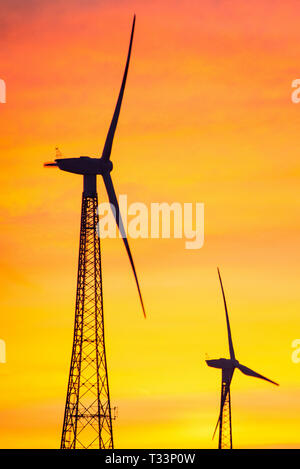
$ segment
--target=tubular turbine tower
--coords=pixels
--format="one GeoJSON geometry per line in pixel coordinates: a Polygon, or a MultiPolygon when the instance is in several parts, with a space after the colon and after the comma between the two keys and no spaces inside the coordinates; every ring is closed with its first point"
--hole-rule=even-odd
{"type": "Polygon", "coordinates": [[[113,449],[112,415],[110,401],[104,334],[104,329],[100,240],[100,235],[97,231],[98,217],[97,211],[98,201],[96,185],[97,175],[101,175],[103,179],[115,219],[122,237],[131,265],[135,279],[144,315],[145,311],[135,267],[119,210],[119,206],[110,174],[113,166],[110,160],[111,151],[125,87],[131,52],[135,23],[134,16],[126,65],[119,95],[102,154],[101,158],[92,158],[84,156],[77,158],[57,158],[54,163],[45,163],[45,166],[56,166],[61,170],[77,174],[83,175],[83,186],[79,253],[74,336],[61,443],[61,449],[93,448],[106,449],[113,449]]]}

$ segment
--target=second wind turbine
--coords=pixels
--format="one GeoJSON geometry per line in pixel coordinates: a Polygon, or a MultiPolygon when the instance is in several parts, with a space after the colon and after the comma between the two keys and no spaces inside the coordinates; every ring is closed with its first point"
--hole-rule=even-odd
{"type": "Polygon", "coordinates": [[[226,301],[221,277],[219,269],[217,269],[221,287],[225,309],[230,358],[230,359],[223,358],[212,360],[206,360],[207,365],[211,367],[217,368],[222,370],[222,378],[221,395],[220,412],[213,436],[213,438],[219,425],[219,440],[218,449],[232,449],[232,433],[231,408],[230,387],[234,372],[236,368],[246,375],[262,379],[278,386],[277,383],[257,373],[251,369],[239,363],[235,356],[232,339],[229,319],[226,301]]]}

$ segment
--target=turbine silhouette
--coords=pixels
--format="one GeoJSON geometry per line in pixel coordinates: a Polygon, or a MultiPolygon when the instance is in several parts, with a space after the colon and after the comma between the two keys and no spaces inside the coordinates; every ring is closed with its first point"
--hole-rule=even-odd
{"type": "Polygon", "coordinates": [[[219,425],[219,449],[232,449],[232,435],[231,410],[230,387],[234,372],[236,368],[246,375],[262,379],[278,386],[278,383],[271,380],[243,365],[239,363],[235,356],[232,339],[230,324],[225,295],[219,268],[217,269],[221,287],[225,310],[230,359],[223,358],[212,360],[206,360],[207,365],[211,367],[222,369],[222,382],[221,393],[220,414],[214,431],[213,438],[219,425]]]}
{"type": "MultiPolygon", "coordinates": [[[[57,158],[51,163],[45,163],[45,167],[54,166],[63,171],[83,175],[83,185],[80,240],[75,319],[74,338],[61,444],[61,448],[113,448],[112,420],[110,402],[104,334],[101,259],[100,250],[100,240],[97,232],[98,216],[97,210],[98,204],[98,198],[96,186],[98,174],[102,176],[115,219],[123,240],[127,252],[134,276],[144,316],[146,315],[135,267],[121,216],[113,183],[110,174],[114,166],[110,159],[114,137],[118,121],[128,72],[135,26],[135,14],[134,16],[126,65],[118,98],[101,157],[95,158],[84,156],[77,158],[57,158]]],[[[62,156],[57,148],[57,156],[62,156]]]]}

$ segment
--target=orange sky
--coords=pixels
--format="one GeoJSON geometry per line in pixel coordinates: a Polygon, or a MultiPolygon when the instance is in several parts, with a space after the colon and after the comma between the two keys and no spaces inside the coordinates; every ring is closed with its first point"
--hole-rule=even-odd
{"type": "MultiPolygon", "coordinates": [[[[7,85],[7,104],[0,104],[1,195],[0,268],[2,291],[0,302],[0,337],[7,343],[7,364],[0,364],[0,447],[54,448],[59,447],[72,342],[82,181],[77,176],[43,168],[43,162],[54,159],[57,144],[65,156],[100,155],[110,123],[124,68],[133,13],[138,16],[126,91],[112,153],[114,183],[119,194],[127,194],[129,202],[205,202],[205,245],[198,251],[184,250],[184,240],[130,240],[148,315],[144,322],[127,255],[119,239],[102,241],[107,349],[112,406],[118,406],[120,416],[114,423],[115,448],[214,448],[218,442],[210,440],[218,416],[220,372],[205,366],[205,353],[214,358],[228,355],[224,313],[216,266],[220,267],[227,296],[236,355],[242,363],[280,383],[279,388],[236,372],[232,384],[233,441],[236,448],[300,448],[299,431],[300,364],[291,363],[292,341],[300,336],[299,303],[299,140],[300,106],[291,102],[291,82],[299,76],[299,1],[257,1],[122,1],[106,2],[70,0],[49,2],[12,0],[1,3],[0,77],[7,85]],[[117,278],[118,292],[113,290],[117,278]]],[[[107,200],[99,180],[99,200],[107,200]]]]}

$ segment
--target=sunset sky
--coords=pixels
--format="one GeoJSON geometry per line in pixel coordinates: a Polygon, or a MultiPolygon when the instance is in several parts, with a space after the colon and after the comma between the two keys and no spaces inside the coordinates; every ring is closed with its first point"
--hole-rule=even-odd
{"type": "MultiPolygon", "coordinates": [[[[127,53],[133,14],[137,17],[132,56],[122,108],[112,151],[113,177],[117,194],[128,194],[128,202],[205,203],[205,243],[200,250],[186,250],[184,239],[129,239],[137,270],[148,318],[144,321],[130,265],[121,239],[106,239],[101,242],[104,284],[104,305],[111,403],[118,408],[118,418],[113,423],[115,448],[216,448],[212,435],[218,417],[221,371],[206,367],[205,358],[229,357],[224,309],[217,273],[220,268],[226,294],[236,355],[239,361],[280,384],[279,388],[236,371],[231,387],[234,448],[300,448],[300,364],[292,363],[292,341],[300,337],[299,240],[300,104],[291,103],[292,81],[300,77],[299,28],[300,3],[296,0],[211,1],[52,0],[1,0],[0,76],[7,84],[7,104],[0,104],[0,178],[1,256],[0,339],[6,340],[7,364],[0,364],[0,448],[59,448],[72,346],[82,186],[81,177],[42,167],[44,162],[54,160],[57,145],[65,157],[100,156],[120,86],[127,53]]],[[[99,201],[107,201],[102,180],[98,181],[99,201]]]]}

